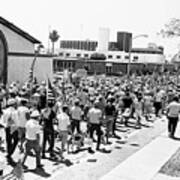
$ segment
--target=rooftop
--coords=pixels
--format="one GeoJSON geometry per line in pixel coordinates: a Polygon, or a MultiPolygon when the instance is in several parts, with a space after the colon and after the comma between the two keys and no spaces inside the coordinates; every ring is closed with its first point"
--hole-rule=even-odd
{"type": "Polygon", "coordinates": [[[29,34],[18,27],[12,23],[8,21],[2,17],[0,17],[0,24],[2,24],[13,31],[26,39],[31,42],[35,44],[40,44],[41,42],[35,38],[33,37],[29,34]]]}

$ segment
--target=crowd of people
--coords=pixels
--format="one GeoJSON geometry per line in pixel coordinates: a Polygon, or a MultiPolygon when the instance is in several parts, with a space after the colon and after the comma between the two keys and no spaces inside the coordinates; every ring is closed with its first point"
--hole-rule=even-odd
{"type": "MultiPolygon", "coordinates": [[[[44,81],[40,83],[35,82],[31,83],[25,83],[20,86],[19,82],[14,82],[8,87],[0,86],[0,103],[1,127],[5,129],[6,140],[6,156],[8,163],[12,164],[14,162],[12,156],[18,146],[20,152],[23,154],[22,165],[25,166],[27,156],[34,153],[36,157],[36,168],[42,168],[41,159],[47,157],[47,150],[49,153],[49,158],[56,159],[54,151],[56,139],[60,139],[61,143],[61,153],[68,151],[69,141],[69,137],[82,139],[86,138],[92,141],[88,147],[89,154],[101,150],[102,137],[105,137],[105,144],[110,144],[110,138],[121,138],[117,132],[117,119],[120,118],[120,122],[128,127],[130,118],[135,119],[137,129],[142,127],[142,119],[149,122],[153,113],[156,117],[160,117],[163,113],[167,113],[169,120],[168,128],[170,137],[174,137],[174,135],[178,120],[178,113],[180,112],[179,95],[179,87],[176,82],[176,76],[172,75],[161,75],[161,76],[154,74],[138,76],[133,75],[130,77],[125,76],[117,77],[98,76],[81,78],[78,82],[69,81],[65,82],[61,79],[55,79],[52,83],[44,81]],[[46,150],[47,142],[49,148],[46,150]],[[43,135],[42,142],[40,135],[43,135]],[[96,145],[95,150],[92,144],[96,145]]],[[[79,147],[84,146],[84,142],[82,140],[79,147]]]]}

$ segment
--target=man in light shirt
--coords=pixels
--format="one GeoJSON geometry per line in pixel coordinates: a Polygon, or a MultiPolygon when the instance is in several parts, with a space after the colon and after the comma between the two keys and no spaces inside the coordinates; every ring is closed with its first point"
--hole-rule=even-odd
{"type": "Polygon", "coordinates": [[[62,113],[61,113],[57,115],[58,127],[59,132],[62,139],[62,141],[61,145],[62,151],[65,151],[65,145],[67,144],[68,134],[70,127],[70,119],[67,113],[68,111],[68,107],[64,105],[62,109],[62,113]]]}
{"type": "Polygon", "coordinates": [[[169,136],[170,138],[174,138],[174,136],[176,129],[179,118],[180,108],[180,103],[178,101],[178,97],[174,97],[172,102],[168,104],[170,105],[167,106],[167,112],[168,124],[168,128],[169,136]]]}
{"type": "Polygon", "coordinates": [[[76,127],[77,132],[80,133],[80,122],[82,118],[83,112],[80,107],[79,105],[79,101],[77,100],[76,100],[73,107],[71,108],[70,113],[72,121],[72,125],[71,123],[72,127],[72,131],[73,133],[76,127]]]}
{"type": "Polygon", "coordinates": [[[101,128],[101,126],[102,112],[98,107],[99,103],[97,100],[94,104],[94,105],[89,111],[87,115],[89,124],[89,128],[90,138],[93,139],[94,130],[95,132],[96,130],[97,138],[97,143],[96,150],[100,150],[99,147],[100,149],[101,135],[102,135],[101,128]]]}
{"type": "Polygon", "coordinates": [[[18,129],[20,144],[20,150],[23,151],[23,144],[25,140],[25,126],[27,121],[30,117],[29,110],[26,105],[27,105],[27,101],[29,100],[27,100],[23,98],[22,98],[20,103],[21,103],[17,110],[18,114],[18,129]]]}
{"type": "Polygon", "coordinates": [[[11,157],[15,150],[18,143],[18,114],[16,108],[15,110],[16,104],[16,100],[12,98],[11,97],[8,101],[8,108],[5,109],[3,113],[3,123],[5,127],[6,136],[6,140],[7,160],[10,164],[14,162],[13,161],[11,157]]]}
{"type": "Polygon", "coordinates": [[[27,121],[25,128],[26,126],[26,149],[25,154],[22,161],[22,163],[23,167],[28,155],[30,154],[31,150],[33,150],[35,151],[36,159],[36,168],[42,168],[43,165],[41,163],[41,158],[40,153],[41,155],[40,138],[41,126],[39,124],[39,120],[40,114],[38,110],[34,110],[31,114],[30,117],[31,117],[29,121],[27,121]]]}

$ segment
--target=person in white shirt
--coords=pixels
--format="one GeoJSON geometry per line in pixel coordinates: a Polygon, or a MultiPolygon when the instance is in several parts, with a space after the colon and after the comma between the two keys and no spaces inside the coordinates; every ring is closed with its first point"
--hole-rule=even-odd
{"type": "Polygon", "coordinates": [[[76,100],[73,107],[71,108],[70,113],[72,121],[72,125],[71,123],[72,129],[72,133],[74,133],[75,129],[76,129],[78,133],[81,133],[80,128],[80,122],[82,119],[83,112],[79,105],[79,101],[77,100],[76,100]]]}
{"type": "Polygon", "coordinates": [[[25,126],[26,130],[26,147],[25,154],[22,161],[22,165],[23,167],[25,162],[27,158],[27,157],[31,151],[32,150],[34,150],[36,155],[36,168],[42,168],[43,165],[41,163],[41,154],[40,139],[41,125],[40,127],[39,122],[40,114],[38,110],[34,110],[31,114],[30,116],[31,118],[32,119],[28,120],[25,126]]]}
{"type": "Polygon", "coordinates": [[[154,103],[155,113],[156,117],[159,117],[160,116],[160,112],[162,109],[162,103],[163,95],[161,91],[159,90],[161,89],[157,89],[157,90],[154,97],[154,103]]]}
{"type": "Polygon", "coordinates": [[[101,125],[102,121],[101,123],[102,117],[102,112],[98,107],[99,103],[98,101],[94,103],[94,107],[92,107],[89,111],[87,115],[89,124],[89,128],[90,138],[93,139],[94,130],[95,132],[96,130],[97,138],[97,143],[96,150],[100,150],[99,147],[100,149],[101,136],[102,134],[101,129],[101,125]]]}
{"type": "Polygon", "coordinates": [[[10,164],[13,163],[13,159],[11,157],[15,150],[18,143],[18,114],[16,108],[15,110],[16,104],[16,100],[12,98],[11,97],[8,101],[8,105],[9,107],[4,110],[3,115],[3,123],[5,127],[6,136],[6,140],[7,160],[10,164]]]}
{"type": "Polygon", "coordinates": [[[20,144],[20,150],[23,151],[23,144],[25,140],[25,126],[27,121],[30,117],[30,113],[29,110],[26,105],[27,105],[27,102],[28,100],[22,98],[20,102],[21,103],[19,107],[17,108],[18,116],[18,129],[20,144]]]}
{"type": "Polygon", "coordinates": [[[172,102],[168,104],[170,105],[167,106],[167,112],[168,124],[168,128],[169,136],[170,138],[174,138],[174,136],[176,129],[179,118],[180,108],[180,103],[178,101],[178,97],[174,97],[172,102]]]}
{"type": "Polygon", "coordinates": [[[67,144],[68,134],[68,133],[70,129],[70,119],[67,113],[68,111],[68,107],[64,105],[62,109],[62,113],[61,113],[57,115],[58,127],[59,132],[62,139],[62,141],[61,145],[62,151],[65,151],[65,145],[67,144]]]}

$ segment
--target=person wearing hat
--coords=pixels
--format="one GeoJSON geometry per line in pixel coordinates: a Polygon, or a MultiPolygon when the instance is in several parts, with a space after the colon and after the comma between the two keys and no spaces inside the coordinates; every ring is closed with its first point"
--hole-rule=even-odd
{"type": "Polygon", "coordinates": [[[94,131],[96,131],[97,137],[97,141],[96,150],[100,150],[101,137],[102,133],[101,130],[101,126],[102,112],[98,107],[99,102],[97,100],[96,102],[95,100],[94,105],[93,107],[89,109],[87,116],[89,125],[89,129],[90,137],[93,141],[93,137],[94,131]]]}
{"type": "Polygon", "coordinates": [[[18,121],[18,114],[16,108],[15,110],[16,104],[16,100],[12,98],[11,98],[9,99],[8,100],[8,107],[4,110],[2,118],[3,118],[3,123],[5,127],[6,136],[6,140],[7,160],[10,164],[14,162],[11,156],[14,152],[18,143],[18,125],[17,127],[18,121]]]}
{"type": "Polygon", "coordinates": [[[25,153],[22,162],[22,166],[24,166],[26,160],[28,155],[30,154],[31,150],[34,150],[36,158],[36,168],[41,168],[44,166],[41,163],[41,154],[40,139],[41,125],[40,127],[39,122],[40,114],[38,110],[34,110],[31,114],[30,116],[30,120],[28,120],[25,126],[26,130],[26,138],[25,153]]]}

